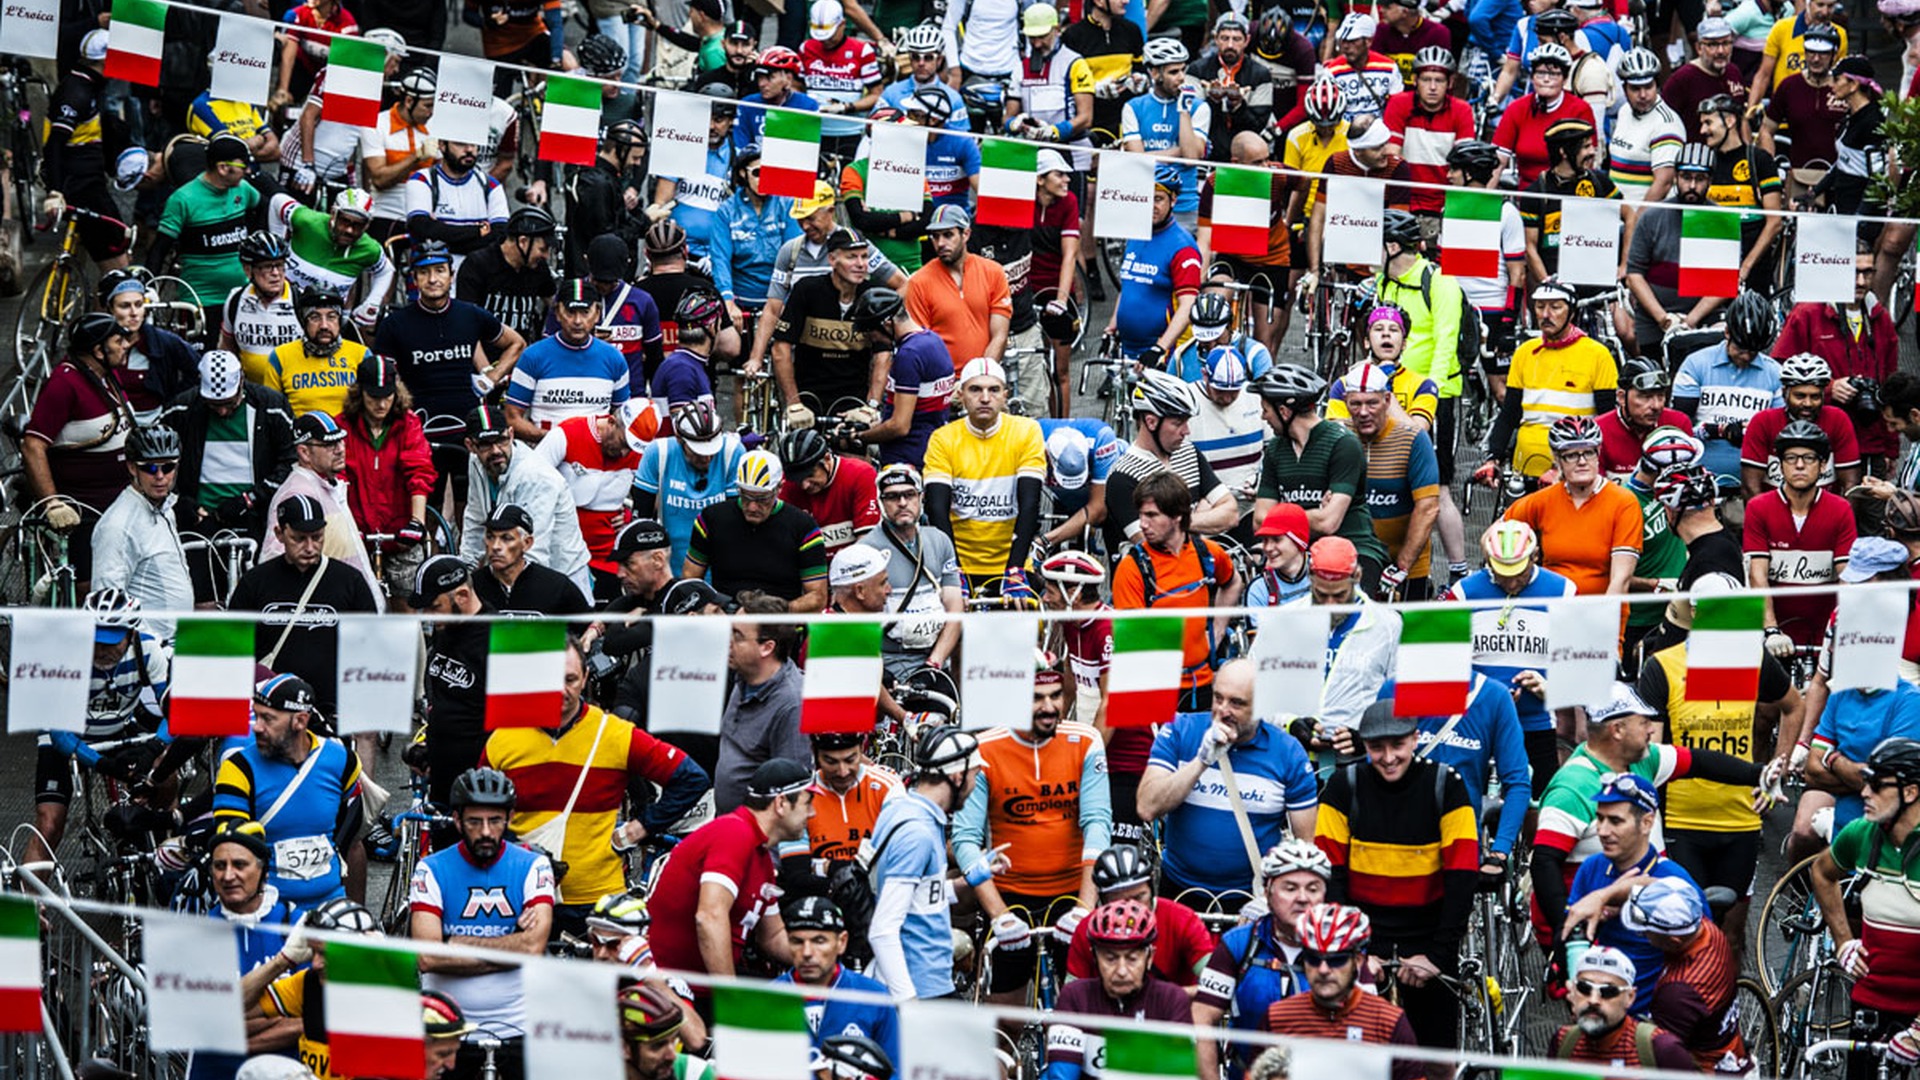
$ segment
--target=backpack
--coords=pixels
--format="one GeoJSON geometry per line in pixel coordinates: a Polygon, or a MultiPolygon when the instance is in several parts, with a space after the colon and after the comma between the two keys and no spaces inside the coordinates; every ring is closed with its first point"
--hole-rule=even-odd
{"type": "MultiPolygon", "coordinates": [[[[1126,548],[1126,555],[1134,564],[1141,576],[1145,608],[1152,608],[1162,599],[1187,593],[1204,586],[1207,592],[1207,607],[1215,606],[1219,587],[1216,576],[1216,558],[1212,543],[1201,536],[1193,535],[1191,540],[1195,547],[1202,571],[1202,580],[1185,584],[1166,591],[1159,591],[1151,558],[1146,554],[1144,543],[1135,543],[1126,548]]],[[[1215,639],[1214,621],[1207,618],[1208,658],[1195,665],[1183,667],[1183,677],[1203,667],[1214,667],[1218,645],[1215,639]]]]}
{"type": "Polygon", "coordinates": [[[828,871],[827,894],[841,910],[852,940],[864,941],[875,909],[878,895],[873,883],[872,867],[877,865],[887,846],[906,823],[901,821],[891,829],[869,858],[858,856],[852,859],[836,862],[828,871]]]}
{"type": "MultiPolygon", "coordinates": [[[[1658,1030],[1652,1022],[1635,1020],[1635,1046],[1639,1067],[1648,1069],[1657,1068],[1653,1047],[1653,1040],[1658,1030]]],[[[1560,1060],[1570,1060],[1582,1033],[1577,1025],[1571,1025],[1562,1033],[1555,1055],[1560,1060]]]]}

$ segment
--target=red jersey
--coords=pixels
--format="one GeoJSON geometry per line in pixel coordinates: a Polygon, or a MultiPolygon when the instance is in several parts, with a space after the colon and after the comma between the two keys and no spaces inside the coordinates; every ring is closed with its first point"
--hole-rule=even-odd
{"type": "MultiPolygon", "coordinates": [[[[1779,462],[1772,449],[1774,440],[1790,421],[1785,408],[1776,407],[1759,411],[1748,421],[1743,438],[1741,452],[1742,464],[1764,469],[1766,473],[1765,487],[1778,488],[1782,482],[1779,462]]],[[[1822,407],[1813,422],[1827,434],[1831,447],[1831,455],[1818,480],[1824,489],[1834,483],[1836,469],[1859,467],[1861,452],[1851,420],[1842,409],[1828,405],[1822,407]]]]}
{"type": "MultiPolygon", "coordinates": [[[[1643,1066],[1638,1045],[1640,1025],[1653,1026],[1630,1016],[1611,1032],[1596,1039],[1580,1034],[1568,1053],[1558,1055],[1567,1060],[1595,1063],[1618,1067],[1643,1066]]],[[[1644,1063],[1646,1067],[1685,1072],[1697,1072],[1693,1057],[1675,1036],[1655,1028],[1651,1038],[1652,1063],[1644,1063]]],[[[1565,1042],[1569,1034],[1578,1034],[1576,1029],[1563,1027],[1556,1034],[1554,1045],[1556,1049],[1565,1042]]]]}
{"type": "MultiPolygon", "coordinates": [[[[1383,118],[1409,169],[1410,179],[1420,183],[1443,184],[1447,182],[1446,158],[1456,142],[1475,139],[1475,123],[1471,107],[1463,100],[1449,94],[1439,111],[1430,113],[1421,109],[1412,89],[1395,95],[1388,101],[1383,118]]],[[[1416,212],[1443,213],[1446,192],[1416,188],[1411,195],[1411,209],[1416,212]]]]}
{"type": "Polygon", "coordinates": [[[786,502],[810,514],[818,524],[828,557],[851,544],[864,532],[880,523],[881,518],[877,500],[877,475],[874,466],[862,457],[835,455],[827,486],[816,495],[805,492],[798,481],[790,477],[783,482],[780,497],[786,502]]]}
{"type": "Polygon", "coordinates": [[[359,27],[355,18],[343,5],[336,4],[332,16],[322,19],[313,5],[309,3],[289,8],[284,15],[285,22],[293,28],[288,31],[288,36],[300,45],[297,55],[300,66],[309,71],[318,71],[325,65],[330,39],[326,34],[306,32],[315,30],[348,35],[359,34],[359,27]]]}
{"type": "MultiPolygon", "coordinates": [[[[1337,1009],[1330,1011],[1321,1007],[1308,992],[1297,993],[1269,1005],[1263,1030],[1293,1037],[1408,1046],[1418,1045],[1410,1022],[1402,1009],[1379,996],[1356,986],[1347,1000],[1337,1009]]],[[[1419,1060],[1393,1059],[1390,1080],[1414,1080],[1425,1075],[1425,1067],[1419,1060]]]]}
{"type": "MultiPolygon", "coordinates": [[[[1182,987],[1197,986],[1199,971],[1209,960],[1216,943],[1199,916],[1184,904],[1163,897],[1155,899],[1155,918],[1159,936],[1154,947],[1153,970],[1164,979],[1182,987]]],[[[1067,961],[1069,977],[1076,979],[1093,979],[1097,973],[1086,924],[1084,919],[1076,929],[1070,945],[1067,961]]]]}
{"type": "MultiPolygon", "coordinates": [[[[1597,417],[1596,421],[1604,437],[1600,451],[1600,466],[1603,473],[1618,480],[1636,471],[1640,458],[1643,438],[1629,430],[1616,409],[1597,417]]],[[[1692,434],[1692,421],[1682,412],[1669,408],[1663,409],[1656,426],[1671,426],[1692,434]]]]}
{"type": "MultiPolygon", "coordinates": [[[[1826,360],[1835,379],[1857,376],[1883,383],[1898,367],[1899,336],[1887,308],[1870,297],[1865,310],[1854,308],[1841,309],[1829,304],[1805,303],[1795,305],[1786,319],[1771,354],[1784,357],[1805,351],[1826,360]]],[[[1861,453],[1887,455],[1899,453],[1899,439],[1877,410],[1870,418],[1848,419],[1855,427],[1861,453]]]]}
{"type": "Polygon", "coordinates": [[[1579,119],[1598,127],[1590,105],[1583,98],[1564,92],[1552,107],[1543,108],[1535,94],[1527,94],[1509,105],[1501,117],[1492,141],[1515,156],[1519,177],[1519,186],[1524,189],[1546,170],[1549,164],[1544,136],[1549,127],[1564,120],[1579,119]]]}
{"type": "MultiPolygon", "coordinates": [[[[1753,498],[1746,507],[1742,548],[1747,557],[1768,556],[1767,584],[1782,587],[1833,584],[1857,536],[1852,508],[1846,499],[1829,491],[1819,490],[1804,520],[1797,520],[1784,495],[1776,489],[1753,498]]],[[[1773,606],[1778,625],[1799,645],[1819,645],[1823,629],[1836,604],[1831,592],[1804,596],[1775,595],[1773,606]]]]}
{"type": "Polygon", "coordinates": [[[870,42],[847,35],[838,46],[830,48],[825,41],[808,38],[798,49],[807,93],[822,102],[831,101],[854,102],[864,95],[866,89],[883,81],[878,56],[870,42]]]}
{"type": "Polygon", "coordinates": [[[701,973],[707,970],[699,951],[694,920],[702,887],[710,883],[725,887],[735,898],[728,916],[736,968],[742,960],[745,942],[767,910],[776,910],[775,860],[766,846],[768,837],[745,806],[703,825],[673,848],[649,901],[652,919],[649,935],[657,965],[666,969],[701,973]]]}
{"type": "Polygon", "coordinates": [[[1740,1075],[1752,1065],[1734,1010],[1737,970],[1733,963],[1727,939],[1722,931],[1709,920],[1682,954],[1668,956],[1651,998],[1650,1017],[1662,1030],[1670,1032],[1688,1048],[1701,1072],[1740,1075]]]}
{"type": "Polygon", "coordinates": [[[533,451],[553,465],[569,486],[581,531],[592,558],[590,565],[609,574],[617,570],[610,556],[615,538],[628,519],[625,502],[641,457],[622,441],[622,455],[608,459],[596,431],[596,417],[578,416],[563,420],[533,451]]]}

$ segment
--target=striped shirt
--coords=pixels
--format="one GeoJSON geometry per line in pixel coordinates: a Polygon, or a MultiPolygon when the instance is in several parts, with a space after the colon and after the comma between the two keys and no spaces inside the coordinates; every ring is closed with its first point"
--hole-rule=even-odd
{"type": "MultiPolygon", "coordinates": [[[[1244,390],[1232,403],[1223,408],[1205,395],[1192,419],[1189,443],[1210,465],[1218,480],[1236,493],[1251,491],[1257,480],[1267,429],[1258,396],[1244,390]]],[[[1250,508],[1251,498],[1242,498],[1242,509],[1250,508]]]]}
{"type": "Polygon", "coordinates": [[[1608,146],[1609,152],[1608,174],[1626,201],[1643,202],[1652,185],[1655,169],[1674,166],[1687,134],[1679,116],[1663,102],[1656,102],[1653,108],[1644,113],[1635,113],[1631,107],[1619,110],[1608,146]]]}
{"type": "Polygon", "coordinates": [[[1450,768],[1428,760],[1416,760],[1400,780],[1388,784],[1371,765],[1357,764],[1337,769],[1321,794],[1314,839],[1335,869],[1328,896],[1359,906],[1373,920],[1376,937],[1453,944],[1464,934],[1479,865],[1479,849],[1474,810],[1465,784],[1450,768]]]}
{"type": "MultiPolygon", "coordinates": [[[[1440,496],[1438,463],[1429,435],[1410,424],[1388,415],[1381,432],[1372,439],[1361,439],[1367,453],[1366,480],[1366,500],[1375,534],[1391,553],[1398,553],[1406,539],[1417,503],[1440,496]]],[[[1430,552],[1424,545],[1408,569],[1413,578],[1425,577],[1430,569],[1430,552]]]]}
{"type": "MultiPolygon", "coordinates": [[[[1333,1011],[1322,1008],[1309,992],[1296,993],[1269,1006],[1264,1027],[1269,1031],[1297,1038],[1314,1038],[1375,1044],[1418,1045],[1410,1022],[1401,1008],[1356,986],[1345,1003],[1333,1011]]],[[[1393,1059],[1390,1080],[1413,1080],[1425,1074],[1424,1067],[1419,1060],[1393,1059]]]]}
{"type": "Polygon", "coordinates": [[[1738,969],[1733,964],[1729,943],[1720,928],[1710,921],[1703,921],[1700,929],[1683,953],[1668,955],[1651,1000],[1651,1019],[1663,1030],[1673,1033],[1690,1050],[1700,1071],[1739,1075],[1752,1066],[1738,1024],[1739,1016],[1734,1010],[1738,969]]]}

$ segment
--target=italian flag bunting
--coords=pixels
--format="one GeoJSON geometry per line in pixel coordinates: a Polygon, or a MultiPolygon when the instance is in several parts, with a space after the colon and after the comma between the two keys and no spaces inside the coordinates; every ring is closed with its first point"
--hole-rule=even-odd
{"type": "Polygon", "coordinates": [[[1751,701],[1757,697],[1763,646],[1765,609],[1763,596],[1709,596],[1693,600],[1693,624],[1688,636],[1687,674],[1684,701],[1740,700],[1751,701]]]}
{"type": "Polygon", "coordinates": [[[814,194],[819,164],[821,122],[818,114],[770,110],[766,114],[763,132],[760,182],[762,195],[778,195],[809,200],[814,194]]]}
{"type": "Polygon", "coordinates": [[[175,737],[197,737],[246,735],[251,725],[251,702],[255,682],[254,625],[240,620],[184,619],[178,623],[173,660],[169,728],[175,737]]]}
{"type": "Polygon", "coordinates": [[[333,1074],[340,1076],[377,1076],[394,1080],[425,1080],[425,1044],[417,956],[409,950],[335,941],[326,943],[325,1015],[333,1074]]]}
{"type": "Polygon", "coordinates": [[[1502,267],[1500,225],[1503,201],[1501,196],[1490,192],[1447,191],[1441,238],[1441,271],[1449,276],[1482,278],[1499,277],[1502,267]]]}
{"type": "Polygon", "coordinates": [[[1113,656],[1108,675],[1108,722],[1111,727],[1146,727],[1171,720],[1177,704],[1183,657],[1184,619],[1176,616],[1144,616],[1115,618],[1112,625],[1113,656]]]}
{"type": "Polygon", "coordinates": [[[1120,1026],[1105,1031],[1105,1080],[1154,1080],[1177,1077],[1190,1078],[1198,1074],[1193,1038],[1154,1031],[1143,1031],[1120,1026]]]}
{"type": "Polygon", "coordinates": [[[1270,205],[1272,172],[1262,169],[1222,166],[1215,170],[1211,209],[1212,249],[1217,252],[1238,255],[1259,256],[1268,253],[1269,230],[1272,214],[1270,205]]]}
{"type": "Polygon", "coordinates": [[[1738,294],[1741,251],[1740,219],[1737,214],[1715,210],[1689,210],[1682,211],[1682,233],[1678,287],[1679,295],[1691,297],[1734,297],[1738,294]]]}
{"type": "Polygon", "coordinates": [[[104,71],[105,77],[150,86],[159,86],[162,54],[165,41],[167,5],[156,0],[113,0],[108,31],[109,39],[104,71]]]}
{"type": "Polygon", "coordinates": [[[1412,608],[1404,611],[1400,643],[1397,656],[1394,710],[1395,716],[1445,716],[1464,712],[1468,703],[1472,666],[1472,610],[1465,608],[1412,608]]]}
{"type": "Polygon", "coordinates": [[[1034,144],[1009,140],[985,139],[981,147],[980,185],[975,220],[980,224],[1020,229],[1033,228],[1036,193],[1037,149],[1034,144]]]}
{"type": "Polygon", "coordinates": [[[811,1040],[802,997],[796,995],[736,986],[713,986],[715,1065],[721,1080],[789,1080],[810,1075],[811,1040]]]}
{"type": "Polygon", "coordinates": [[[567,625],[563,622],[543,620],[505,620],[491,624],[487,674],[486,730],[513,727],[552,727],[560,718],[564,685],[567,625]]]}
{"type": "Polygon", "coordinates": [[[867,733],[874,729],[876,707],[883,674],[881,656],[883,629],[878,622],[820,621],[809,628],[804,675],[800,726],[802,733],[867,733]]]}
{"type": "Polygon", "coordinates": [[[587,79],[556,75],[547,78],[537,157],[541,160],[586,166],[591,166],[597,158],[600,132],[602,93],[599,83],[587,79]]]}
{"type": "Polygon", "coordinates": [[[35,1033],[42,1030],[41,997],[41,962],[37,905],[32,901],[21,896],[0,895],[0,1033],[35,1033]]]}
{"type": "Polygon", "coordinates": [[[328,51],[326,90],[323,101],[322,119],[357,128],[375,127],[380,118],[387,51],[383,45],[352,36],[336,36],[331,39],[328,51]]]}

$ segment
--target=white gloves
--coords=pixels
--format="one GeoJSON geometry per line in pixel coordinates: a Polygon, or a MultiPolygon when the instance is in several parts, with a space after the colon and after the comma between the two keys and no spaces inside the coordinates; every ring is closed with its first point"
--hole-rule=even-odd
{"type": "Polygon", "coordinates": [[[650,222],[656,223],[669,217],[672,210],[672,203],[664,204],[654,203],[647,206],[645,210],[645,215],[650,222]]]}
{"type": "Polygon", "coordinates": [[[1088,913],[1089,909],[1075,905],[1058,919],[1053,929],[1054,938],[1063,945],[1070,945],[1074,937],[1077,928],[1088,913]]]}
{"type": "Polygon", "coordinates": [[[1868,972],[1869,957],[1863,942],[1856,938],[1848,941],[1839,948],[1836,958],[1842,969],[1851,976],[1857,979],[1865,976],[1868,972]]]}
{"type": "Polygon", "coordinates": [[[1221,758],[1236,739],[1236,733],[1229,727],[1217,722],[1209,727],[1203,738],[1199,753],[1200,759],[1204,765],[1212,766],[1221,758]]]}
{"type": "Polygon", "coordinates": [[[844,418],[850,422],[867,428],[880,423],[880,415],[877,409],[864,405],[851,410],[844,414],[844,418]]]}
{"type": "Polygon", "coordinates": [[[300,922],[296,923],[287,935],[279,954],[291,967],[298,967],[308,963],[312,957],[312,945],[307,939],[307,925],[304,916],[300,922]]]}
{"type": "Polygon", "coordinates": [[[365,328],[371,328],[378,322],[381,311],[381,303],[376,300],[370,300],[354,309],[351,316],[354,322],[365,328]]]}
{"type": "Polygon", "coordinates": [[[1796,743],[1792,751],[1788,769],[1793,775],[1800,776],[1804,775],[1810,751],[1808,744],[1804,743],[1796,743]]]}
{"type": "Polygon", "coordinates": [[[431,137],[420,140],[416,153],[424,160],[437,160],[439,156],[439,141],[431,137]]]}
{"type": "Polygon", "coordinates": [[[1020,917],[1009,911],[1004,912],[993,920],[990,935],[993,948],[1005,950],[1024,948],[1031,940],[1031,928],[1020,917]]]}
{"type": "Polygon", "coordinates": [[[1764,643],[1767,651],[1779,660],[1784,661],[1792,657],[1795,648],[1793,640],[1783,631],[1776,627],[1770,627],[1765,630],[1764,643]]]}
{"type": "Polygon", "coordinates": [[[57,192],[48,192],[41,205],[41,211],[44,218],[52,219],[58,216],[66,207],[66,202],[62,193],[57,192]]]}
{"type": "Polygon", "coordinates": [[[785,413],[786,425],[789,430],[809,429],[814,425],[815,417],[811,410],[803,404],[797,402],[786,407],[785,413]]]}
{"type": "Polygon", "coordinates": [[[1392,594],[1401,588],[1407,580],[1408,576],[1407,571],[1396,564],[1390,564],[1383,569],[1380,580],[1380,587],[1382,595],[1392,594]]]}
{"type": "Polygon", "coordinates": [[[303,190],[311,190],[317,182],[317,172],[312,164],[301,164],[296,167],[293,176],[293,185],[303,190]]]}
{"type": "Polygon", "coordinates": [[[495,381],[485,373],[475,371],[471,377],[471,384],[476,397],[485,397],[496,385],[495,381]]]}
{"type": "Polygon", "coordinates": [[[72,529],[81,523],[80,514],[63,496],[50,503],[45,513],[46,521],[49,527],[62,532],[72,529]]]}

